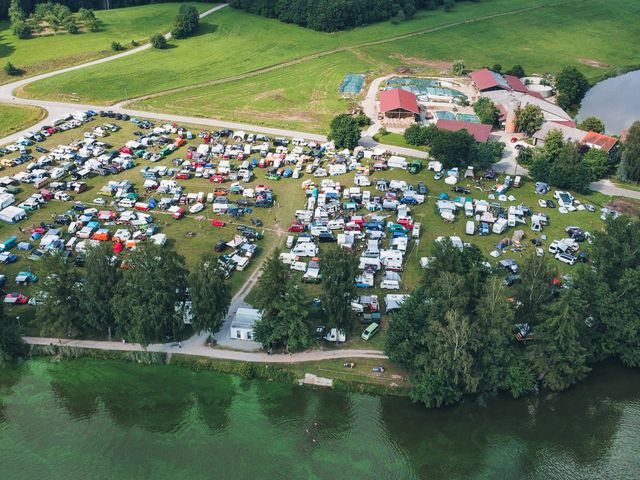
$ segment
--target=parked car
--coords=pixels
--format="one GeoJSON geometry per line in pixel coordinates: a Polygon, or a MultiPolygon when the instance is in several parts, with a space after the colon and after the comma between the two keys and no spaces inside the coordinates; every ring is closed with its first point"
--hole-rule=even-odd
{"type": "Polygon", "coordinates": [[[0,253],[0,263],[2,264],[6,264],[13,263],[17,261],[17,257],[18,256],[13,253],[9,252],[4,252],[0,253]]]}
{"type": "Polygon", "coordinates": [[[214,248],[215,251],[219,253],[224,251],[227,247],[227,243],[223,240],[219,240],[216,244],[214,248]]]}
{"type": "Polygon", "coordinates": [[[93,203],[98,205],[102,206],[106,205],[106,200],[100,197],[93,199],[93,203]]]}
{"type": "Polygon", "coordinates": [[[9,304],[26,304],[28,301],[28,297],[22,294],[18,293],[9,293],[4,297],[3,302],[9,304]]]}
{"type": "Polygon", "coordinates": [[[219,227],[223,227],[227,224],[225,222],[219,219],[212,219],[211,224],[212,226],[219,227]]]}
{"type": "Polygon", "coordinates": [[[470,192],[470,190],[464,187],[459,186],[455,186],[453,187],[452,187],[451,191],[455,193],[469,194],[470,192]]]}
{"type": "Polygon", "coordinates": [[[574,265],[577,260],[577,257],[568,253],[559,252],[555,256],[556,259],[562,262],[570,265],[574,265]]]}
{"type": "Polygon", "coordinates": [[[417,190],[416,190],[419,195],[426,195],[428,192],[428,190],[424,182],[423,181],[419,181],[417,185],[417,190]]]}
{"type": "Polygon", "coordinates": [[[15,278],[15,282],[20,285],[25,285],[30,283],[34,283],[38,281],[38,276],[34,274],[31,272],[26,271],[22,271],[17,274],[15,278]]]}

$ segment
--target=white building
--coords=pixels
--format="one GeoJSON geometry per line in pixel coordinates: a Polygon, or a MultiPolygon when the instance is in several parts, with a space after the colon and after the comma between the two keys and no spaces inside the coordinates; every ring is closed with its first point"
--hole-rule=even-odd
{"type": "Polygon", "coordinates": [[[260,310],[248,308],[238,308],[235,316],[232,322],[230,330],[230,335],[232,339],[245,340],[253,340],[253,331],[255,323],[261,319],[261,315],[260,310]]]}

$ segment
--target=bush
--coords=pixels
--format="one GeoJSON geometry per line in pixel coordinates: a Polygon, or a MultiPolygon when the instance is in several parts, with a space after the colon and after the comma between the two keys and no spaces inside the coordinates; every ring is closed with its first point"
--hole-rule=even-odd
{"type": "Polygon", "coordinates": [[[114,51],[120,51],[124,50],[124,48],[119,42],[115,41],[113,41],[111,45],[111,49],[114,51]]]}
{"type": "Polygon", "coordinates": [[[22,74],[23,72],[12,64],[11,62],[6,62],[8,63],[4,66],[4,70],[7,75],[12,76],[17,76],[22,74]]]}
{"type": "Polygon", "coordinates": [[[175,19],[173,28],[171,32],[172,37],[178,39],[185,38],[193,34],[198,29],[199,23],[199,15],[197,10],[194,6],[182,5],[179,10],[179,12],[175,19]]]}
{"type": "Polygon", "coordinates": [[[66,29],[68,33],[73,34],[78,34],[79,32],[79,28],[72,20],[65,25],[65,29],[66,29]]]}
{"type": "Polygon", "coordinates": [[[131,42],[131,46],[134,47],[135,47],[139,46],[139,42],[135,41],[137,40],[132,40],[131,42]]]}
{"type": "Polygon", "coordinates": [[[13,35],[20,39],[27,39],[31,37],[32,31],[31,27],[25,22],[19,22],[14,24],[12,29],[13,35]]]}
{"type": "Polygon", "coordinates": [[[162,34],[158,33],[154,34],[150,37],[150,42],[153,48],[160,49],[165,49],[167,46],[167,39],[162,34]]]}

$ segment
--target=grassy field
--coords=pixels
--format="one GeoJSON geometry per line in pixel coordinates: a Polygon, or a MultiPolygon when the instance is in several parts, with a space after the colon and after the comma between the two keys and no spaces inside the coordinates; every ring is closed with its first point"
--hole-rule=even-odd
{"type": "Polygon", "coordinates": [[[24,106],[19,106],[0,104],[0,137],[2,137],[27,128],[43,119],[46,115],[46,111],[38,107],[24,106]]]}
{"type": "Polygon", "coordinates": [[[631,0],[615,0],[606,4],[595,0],[586,0],[576,9],[576,2],[568,0],[548,5],[541,1],[516,1],[495,0],[480,3],[464,2],[452,12],[420,12],[414,20],[396,25],[387,22],[336,34],[320,33],[229,9],[218,12],[204,21],[204,34],[179,42],[175,48],[165,51],[148,51],[134,57],[48,79],[28,86],[25,95],[64,100],[75,98],[83,101],[109,104],[118,100],[163,92],[168,94],[137,101],[138,108],[233,120],[253,121],[260,124],[324,133],[329,118],[345,109],[348,102],[341,100],[337,88],[347,72],[366,72],[370,79],[401,66],[409,66],[417,72],[435,74],[446,68],[451,61],[462,57],[470,69],[500,62],[505,68],[520,62],[527,72],[555,72],[567,64],[576,65],[590,77],[598,77],[610,68],[636,64],[640,47],[627,41],[640,35],[640,14],[640,4],[631,0]],[[498,12],[512,12],[501,16],[494,16],[498,12]],[[267,71],[259,70],[270,66],[276,66],[267,71]],[[593,66],[594,61],[604,65],[593,66]]]}
{"type": "MultiPolygon", "coordinates": [[[[83,33],[78,35],[60,34],[24,40],[17,39],[12,33],[8,21],[0,21],[0,55],[3,63],[10,62],[25,71],[25,75],[30,76],[115,54],[111,47],[112,41],[118,41],[124,46],[130,46],[132,39],[143,44],[152,33],[169,31],[178,9],[178,3],[164,3],[135,7],[94,11],[100,23],[100,31],[83,33]]],[[[213,3],[193,3],[201,12],[215,5],[213,3]]],[[[7,76],[3,70],[0,74],[0,83],[6,83],[16,78],[7,76]]]]}
{"type": "MultiPolygon", "coordinates": [[[[277,66],[294,59],[312,60],[314,55],[349,50],[363,45],[469,21],[503,12],[544,5],[544,0],[493,0],[480,6],[465,2],[448,14],[440,10],[419,12],[415,19],[396,25],[386,22],[338,33],[322,33],[227,8],[203,20],[200,35],[175,43],[175,48],[164,51],[146,51],[135,57],[122,59],[108,65],[97,66],[39,82],[30,86],[24,91],[25,95],[64,100],[70,93],[77,93],[80,100],[89,102],[112,103],[119,100],[236,76],[270,66],[277,66]],[[122,84],[127,84],[127,90],[123,91],[122,84]],[[93,82],[85,82],[90,77],[93,82]]],[[[336,94],[339,82],[331,87],[332,94],[336,94]]]]}
{"type": "Polygon", "coordinates": [[[403,134],[389,132],[385,134],[376,134],[373,138],[378,142],[387,145],[410,148],[418,150],[428,151],[428,147],[424,146],[417,146],[408,144],[405,140],[403,134]]]}

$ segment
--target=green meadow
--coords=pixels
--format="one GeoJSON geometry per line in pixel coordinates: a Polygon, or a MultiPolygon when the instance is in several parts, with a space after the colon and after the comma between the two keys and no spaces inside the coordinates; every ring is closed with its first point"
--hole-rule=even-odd
{"type": "MultiPolygon", "coordinates": [[[[118,53],[111,49],[111,42],[116,41],[127,47],[131,46],[131,40],[141,43],[146,42],[152,33],[169,31],[179,8],[179,3],[164,3],[135,7],[94,11],[100,23],[100,31],[83,33],[75,35],[65,33],[20,40],[13,35],[8,21],[0,21],[0,60],[3,65],[7,62],[11,62],[30,76],[78,64],[118,53]]],[[[213,3],[192,3],[202,12],[215,5],[213,3]]],[[[0,76],[0,83],[6,83],[14,79],[1,71],[0,76]]]]}
{"type": "Polygon", "coordinates": [[[43,109],[36,107],[0,104],[0,138],[28,127],[36,123],[44,118],[46,113],[43,109]]]}

